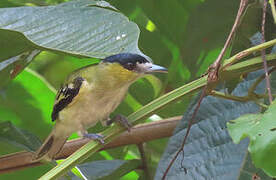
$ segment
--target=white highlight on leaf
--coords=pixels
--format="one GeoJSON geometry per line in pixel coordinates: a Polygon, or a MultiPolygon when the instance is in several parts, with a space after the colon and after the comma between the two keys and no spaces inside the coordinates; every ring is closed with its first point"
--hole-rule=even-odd
{"type": "Polygon", "coordinates": [[[116,40],[119,40],[127,36],[125,35],[127,34],[121,34],[123,35],[118,35],[116,38],[116,40]]]}
{"type": "Polygon", "coordinates": [[[154,114],[148,118],[152,121],[158,121],[164,119],[156,114],[154,114]]]}

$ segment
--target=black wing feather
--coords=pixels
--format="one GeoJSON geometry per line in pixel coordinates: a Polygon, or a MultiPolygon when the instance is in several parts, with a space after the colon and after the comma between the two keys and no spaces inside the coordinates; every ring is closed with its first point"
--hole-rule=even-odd
{"type": "Polygon", "coordinates": [[[69,88],[67,84],[60,89],[59,91],[56,99],[57,101],[55,104],[51,115],[52,121],[55,121],[58,117],[60,111],[64,109],[67,105],[71,103],[74,98],[75,97],[76,97],[79,92],[81,86],[84,79],[80,77],[76,77],[73,81],[73,88],[69,88]],[[62,98],[60,99],[59,99],[61,96],[62,94],[62,98]]]}

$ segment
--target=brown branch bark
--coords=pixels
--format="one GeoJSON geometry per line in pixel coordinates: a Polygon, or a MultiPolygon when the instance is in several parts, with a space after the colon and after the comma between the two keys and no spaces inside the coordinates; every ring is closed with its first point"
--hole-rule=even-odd
{"type": "Polygon", "coordinates": [[[218,73],[223,57],[233,38],[240,23],[242,16],[246,9],[248,4],[248,0],[241,0],[240,3],[240,4],[235,21],[233,25],[230,33],[225,43],[223,48],[215,61],[209,68],[208,73],[208,83],[217,82],[219,77],[218,73]]]}
{"type": "MultiPolygon", "coordinates": [[[[271,105],[273,100],[272,96],[271,89],[270,79],[268,74],[268,70],[266,58],[266,53],[264,48],[261,52],[263,63],[263,65],[265,73],[266,87],[268,92],[269,102],[271,105]]],[[[265,26],[266,14],[267,4],[267,0],[265,0],[263,6],[263,12],[261,28],[262,36],[262,43],[265,43],[265,26]]]]}
{"type": "MultiPolygon", "coordinates": [[[[182,116],[176,116],[178,117],[169,118],[164,120],[148,123],[137,125],[132,128],[130,133],[125,132],[113,141],[105,145],[101,150],[103,150],[123,146],[133,144],[140,144],[149,141],[166,137],[170,137],[173,133],[174,129],[180,120],[181,120],[182,116]]],[[[32,162],[32,158],[33,154],[32,152],[20,152],[11,154],[0,157],[0,174],[3,173],[9,172],[28,167],[38,166],[42,164],[38,162],[32,162]]],[[[57,159],[61,159],[65,158],[69,156],[82,146],[90,140],[84,139],[76,139],[67,142],[64,146],[62,150],[58,155],[57,159]]]]}
{"type": "Polygon", "coordinates": [[[151,180],[149,171],[148,167],[146,155],[144,149],[144,145],[142,142],[141,144],[137,144],[138,148],[138,149],[140,153],[142,164],[142,168],[144,172],[145,178],[146,180],[150,180],[150,178],[151,180]]]}

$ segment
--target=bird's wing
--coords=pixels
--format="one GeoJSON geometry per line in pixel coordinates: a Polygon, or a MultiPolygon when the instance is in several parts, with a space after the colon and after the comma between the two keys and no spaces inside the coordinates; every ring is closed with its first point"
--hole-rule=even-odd
{"type": "Polygon", "coordinates": [[[52,121],[54,121],[58,118],[59,112],[69,105],[78,94],[82,84],[82,83],[86,80],[81,77],[75,77],[72,82],[68,84],[64,84],[60,89],[57,94],[54,107],[51,115],[52,121]]]}

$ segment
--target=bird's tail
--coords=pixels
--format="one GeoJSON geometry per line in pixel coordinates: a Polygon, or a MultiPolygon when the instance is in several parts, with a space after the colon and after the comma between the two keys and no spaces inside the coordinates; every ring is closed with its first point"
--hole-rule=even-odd
{"type": "Polygon", "coordinates": [[[37,161],[44,159],[42,160],[50,161],[54,159],[56,155],[60,152],[68,137],[69,136],[57,136],[55,132],[55,127],[53,130],[47,138],[42,145],[35,153],[34,160],[37,161]]]}

